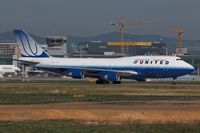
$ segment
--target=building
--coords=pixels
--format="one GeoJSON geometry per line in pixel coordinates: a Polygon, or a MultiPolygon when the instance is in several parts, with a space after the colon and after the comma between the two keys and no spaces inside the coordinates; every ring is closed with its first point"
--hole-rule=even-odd
{"type": "Polygon", "coordinates": [[[188,53],[186,54],[190,55],[194,55],[197,56],[198,55],[199,57],[200,53],[200,45],[198,42],[197,44],[193,44],[193,45],[190,44],[186,45],[187,49],[188,49],[188,53]]]}
{"type": "Polygon", "coordinates": [[[135,46],[129,47],[129,51],[131,54],[132,55],[166,55],[167,53],[166,48],[166,44],[161,42],[151,42],[151,46],[135,46]],[[132,51],[136,50],[135,51],[135,52],[132,51]]]}
{"type": "Polygon", "coordinates": [[[48,54],[55,57],[67,57],[67,38],[62,36],[50,36],[46,38],[47,50],[48,54]]]}
{"type": "MultiPolygon", "coordinates": [[[[79,57],[117,57],[122,56],[121,51],[120,43],[119,42],[114,45],[110,45],[110,43],[108,42],[94,41],[90,41],[92,42],[80,42],[78,45],[77,49],[78,53],[75,55],[72,56],[79,57]]],[[[157,42],[130,42],[130,44],[126,46],[124,46],[124,50],[127,56],[142,55],[166,55],[166,47],[165,43],[157,42]],[[136,45],[136,44],[140,44],[141,45],[136,45]],[[130,45],[131,44],[133,45],[130,45]],[[147,44],[149,45],[146,45],[147,44]]],[[[129,43],[128,41],[127,43],[129,43]]]]}
{"type": "Polygon", "coordinates": [[[17,62],[12,60],[14,59],[12,58],[16,58],[19,57],[20,51],[19,53],[19,49],[17,43],[0,43],[0,59],[1,57],[0,61],[0,65],[10,65],[12,64],[17,66],[17,62]]]}

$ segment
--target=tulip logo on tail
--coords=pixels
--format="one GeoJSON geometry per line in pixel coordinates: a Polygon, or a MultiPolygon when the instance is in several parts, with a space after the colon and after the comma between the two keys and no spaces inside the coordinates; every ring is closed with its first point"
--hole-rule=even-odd
{"type": "Polygon", "coordinates": [[[30,37],[24,30],[14,30],[14,33],[16,37],[17,42],[19,46],[21,52],[21,56],[24,57],[49,57],[47,53],[41,48],[42,47],[38,45],[35,40],[30,37]]]}

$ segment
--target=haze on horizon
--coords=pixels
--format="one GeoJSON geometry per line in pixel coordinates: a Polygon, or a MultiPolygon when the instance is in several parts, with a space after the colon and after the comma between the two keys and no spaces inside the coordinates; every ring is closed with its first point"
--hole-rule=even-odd
{"type": "Polygon", "coordinates": [[[46,36],[47,35],[66,35],[89,36],[97,35],[97,34],[109,32],[119,31],[120,30],[116,27],[109,26],[111,21],[115,22],[119,21],[120,16],[124,17],[126,22],[133,22],[138,21],[147,22],[154,22],[160,24],[154,24],[142,26],[130,26],[126,27],[126,32],[134,34],[142,34],[159,35],[171,37],[176,37],[176,34],[171,32],[171,28],[175,26],[179,26],[183,27],[185,31],[184,38],[187,39],[200,39],[200,30],[199,26],[200,22],[200,15],[199,17],[200,7],[199,9],[200,1],[198,0],[130,0],[85,0],[83,1],[77,0],[12,0],[0,0],[0,32],[10,31],[16,28],[22,28],[28,31],[28,32],[46,36]]]}

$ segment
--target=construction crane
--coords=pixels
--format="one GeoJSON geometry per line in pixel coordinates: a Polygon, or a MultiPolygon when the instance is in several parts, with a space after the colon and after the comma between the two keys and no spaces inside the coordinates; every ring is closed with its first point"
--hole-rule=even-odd
{"type": "Polygon", "coordinates": [[[178,49],[177,54],[179,55],[183,54],[182,47],[183,46],[182,43],[184,31],[183,28],[179,27],[174,27],[176,28],[172,28],[172,32],[174,32],[178,34],[178,48],[177,46],[178,49]]]}
{"type": "Polygon", "coordinates": [[[125,56],[126,54],[125,55],[125,50],[124,45],[125,47],[124,38],[124,33],[126,25],[127,26],[131,26],[129,25],[134,26],[141,26],[145,24],[142,22],[133,22],[129,23],[131,22],[127,23],[125,22],[123,17],[120,17],[120,19],[118,23],[111,22],[110,25],[113,26],[118,26],[120,31],[120,42],[121,50],[120,48],[121,54],[125,56]]]}
{"type": "Polygon", "coordinates": [[[120,42],[121,50],[121,54],[124,54],[124,49],[123,44],[124,40],[124,36],[123,32],[124,34],[124,29],[125,25],[124,18],[122,17],[120,17],[120,21],[117,23],[115,23],[111,22],[111,25],[114,26],[119,26],[120,32],[120,42]]]}

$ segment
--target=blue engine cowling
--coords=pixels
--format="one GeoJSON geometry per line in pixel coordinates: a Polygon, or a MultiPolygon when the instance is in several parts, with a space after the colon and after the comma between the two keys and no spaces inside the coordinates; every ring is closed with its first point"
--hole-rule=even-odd
{"type": "Polygon", "coordinates": [[[64,72],[67,74],[65,75],[69,76],[73,78],[78,78],[76,79],[84,78],[84,74],[81,70],[77,70],[71,69],[64,72]]]}
{"type": "Polygon", "coordinates": [[[117,73],[113,72],[99,72],[99,74],[98,74],[101,78],[106,80],[114,82],[112,81],[120,81],[121,80],[119,75],[117,73]]]}

